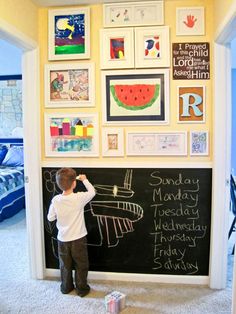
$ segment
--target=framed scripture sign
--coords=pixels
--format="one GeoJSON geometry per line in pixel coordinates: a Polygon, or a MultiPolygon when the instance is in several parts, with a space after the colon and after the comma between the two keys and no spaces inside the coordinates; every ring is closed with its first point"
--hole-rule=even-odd
{"type": "Polygon", "coordinates": [[[104,27],[120,27],[130,26],[153,25],[164,25],[164,9],[163,0],[158,1],[135,2],[113,3],[108,3],[103,5],[104,27]]]}
{"type": "Polygon", "coordinates": [[[86,59],[90,58],[90,13],[89,8],[82,7],[84,8],[73,8],[61,9],[49,10],[49,25],[48,30],[49,32],[48,37],[49,41],[48,44],[48,60],[57,60],[86,59]]]}
{"type": "Polygon", "coordinates": [[[73,63],[67,64],[63,63],[45,64],[45,107],[57,108],[58,107],[90,107],[95,106],[95,84],[94,63],[73,63]]]}
{"type": "Polygon", "coordinates": [[[143,124],[147,125],[158,124],[167,124],[169,119],[169,70],[134,70],[132,71],[102,71],[102,85],[103,119],[104,124],[143,124]]]}
{"type": "Polygon", "coordinates": [[[210,46],[208,42],[193,42],[189,43],[172,43],[173,65],[173,80],[179,80],[181,79],[186,80],[206,80],[210,79],[210,46]]]}

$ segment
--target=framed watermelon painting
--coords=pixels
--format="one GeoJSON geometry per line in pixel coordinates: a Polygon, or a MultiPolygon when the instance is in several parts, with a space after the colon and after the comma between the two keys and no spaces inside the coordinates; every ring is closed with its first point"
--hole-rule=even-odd
{"type": "Polygon", "coordinates": [[[115,71],[102,71],[102,91],[103,113],[103,124],[126,124],[147,125],[168,124],[169,120],[169,70],[165,69],[161,70],[160,69],[150,70],[115,71]]]}

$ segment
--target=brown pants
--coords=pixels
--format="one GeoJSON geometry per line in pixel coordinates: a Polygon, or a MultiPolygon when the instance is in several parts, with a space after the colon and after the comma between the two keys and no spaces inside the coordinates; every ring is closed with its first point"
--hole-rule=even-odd
{"type": "Polygon", "coordinates": [[[58,240],[58,250],[60,266],[61,276],[61,291],[64,293],[68,293],[74,289],[72,273],[73,268],[75,268],[75,286],[77,291],[83,291],[88,289],[87,280],[88,271],[89,265],[88,258],[87,245],[87,241],[86,237],[85,237],[72,241],[66,242],[62,242],[58,240]]]}

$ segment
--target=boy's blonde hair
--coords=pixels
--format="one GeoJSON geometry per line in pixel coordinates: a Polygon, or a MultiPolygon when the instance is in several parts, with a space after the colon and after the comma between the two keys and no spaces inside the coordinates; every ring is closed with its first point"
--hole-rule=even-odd
{"type": "Polygon", "coordinates": [[[69,190],[72,186],[73,183],[76,179],[76,173],[74,169],[70,168],[60,168],[56,173],[56,182],[60,189],[63,191],[69,190]]]}

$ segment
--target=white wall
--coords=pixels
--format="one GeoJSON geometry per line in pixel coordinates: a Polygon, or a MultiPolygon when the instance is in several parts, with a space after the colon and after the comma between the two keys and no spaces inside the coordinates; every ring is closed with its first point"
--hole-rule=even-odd
{"type": "Polygon", "coordinates": [[[236,69],[236,37],[233,41],[232,39],[231,46],[231,67],[234,69],[236,69]]]}
{"type": "Polygon", "coordinates": [[[18,48],[12,45],[5,41],[0,39],[0,75],[7,75],[22,74],[21,63],[22,51],[18,48]]]}
{"type": "Polygon", "coordinates": [[[231,140],[231,169],[234,169],[231,171],[235,173],[233,174],[236,174],[236,149],[235,151],[236,143],[236,37],[231,43],[231,56],[232,78],[231,82],[232,86],[232,127],[231,140]]]}

